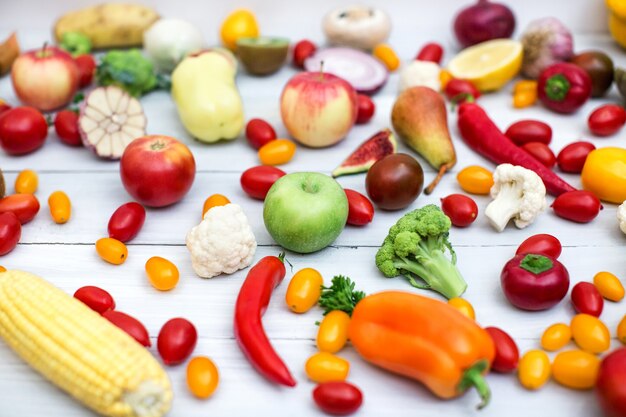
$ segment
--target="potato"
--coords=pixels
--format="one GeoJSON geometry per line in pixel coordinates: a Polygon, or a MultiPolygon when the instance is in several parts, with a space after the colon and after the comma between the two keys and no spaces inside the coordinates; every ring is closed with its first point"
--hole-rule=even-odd
{"type": "Polygon", "coordinates": [[[99,5],[67,13],[58,19],[54,27],[54,34],[58,43],[61,39],[62,35],[67,32],[79,32],[89,37],[95,49],[120,47],[141,46],[143,41],[143,32],[149,28],[159,17],[155,10],[141,5],[116,3],[105,3],[99,5]]]}

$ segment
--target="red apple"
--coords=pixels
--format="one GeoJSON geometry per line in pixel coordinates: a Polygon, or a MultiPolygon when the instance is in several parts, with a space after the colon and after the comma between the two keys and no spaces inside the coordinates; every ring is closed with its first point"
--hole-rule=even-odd
{"type": "Polygon", "coordinates": [[[14,89],[18,98],[24,103],[43,111],[50,111],[67,105],[73,98],[78,88],[79,78],[79,73],[76,63],[69,53],[55,47],[45,46],[41,49],[30,51],[19,56],[12,65],[11,76],[14,89]]]}
{"type": "Polygon", "coordinates": [[[281,96],[281,114],[283,122],[291,136],[304,145],[312,147],[324,147],[336,144],[344,138],[355,123],[358,114],[357,95],[354,89],[348,82],[341,78],[331,74],[316,72],[303,72],[295,76],[286,84],[281,96]]]}
{"type": "Polygon", "coordinates": [[[172,137],[160,135],[152,135],[135,139],[128,145],[123,154],[120,163],[120,173],[123,185],[129,194],[141,204],[152,207],[164,207],[180,201],[190,189],[194,179],[196,169],[193,155],[187,146],[172,137]]]}

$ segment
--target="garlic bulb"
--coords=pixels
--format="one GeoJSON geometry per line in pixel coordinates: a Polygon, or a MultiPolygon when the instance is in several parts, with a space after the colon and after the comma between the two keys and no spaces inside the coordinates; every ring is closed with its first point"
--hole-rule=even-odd
{"type": "Polygon", "coordinates": [[[522,41],[524,52],[522,72],[527,78],[537,79],[542,70],[555,63],[569,60],[573,55],[573,38],[571,33],[567,27],[557,19],[550,17],[536,20],[530,23],[522,36],[522,41]]]}

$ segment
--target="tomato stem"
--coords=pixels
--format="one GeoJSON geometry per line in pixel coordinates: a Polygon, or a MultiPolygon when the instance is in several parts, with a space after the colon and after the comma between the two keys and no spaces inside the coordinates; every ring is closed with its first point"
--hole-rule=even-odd
{"type": "Polygon", "coordinates": [[[534,274],[537,275],[549,270],[553,267],[553,262],[547,257],[542,255],[534,254],[529,254],[524,257],[520,263],[520,268],[521,268],[534,274]]]}

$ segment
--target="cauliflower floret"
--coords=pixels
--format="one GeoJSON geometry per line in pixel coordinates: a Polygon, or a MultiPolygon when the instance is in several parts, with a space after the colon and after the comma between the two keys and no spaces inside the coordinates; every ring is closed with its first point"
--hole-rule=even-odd
{"type": "Polygon", "coordinates": [[[501,164],[496,169],[493,176],[494,184],[489,192],[494,200],[486,207],[485,214],[491,224],[498,232],[502,232],[510,220],[514,219],[516,228],[524,228],[531,224],[546,207],[546,189],[542,180],[535,172],[525,168],[508,164],[501,164]]]}
{"type": "Polygon", "coordinates": [[[186,237],[186,245],[191,254],[192,266],[197,275],[203,278],[210,278],[224,273],[231,274],[250,265],[255,254],[257,243],[247,218],[240,206],[236,204],[226,204],[228,205],[214,207],[207,211],[201,223],[191,229],[186,237]]]}
{"type": "Polygon", "coordinates": [[[439,65],[433,62],[415,60],[403,68],[400,74],[399,87],[399,93],[409,88],[417,86],[426,86],[438,92],[440,88],[440,82],[439,78],[441,69],[440,69],[439,65]]]}
{"type": "Polygon", "coordinates": [[[619,222],[619,226],[621,230],[625,235],[626,233],[626,201],[625,201],[618,207],[617,214],[617,218],[619,222]]]}

